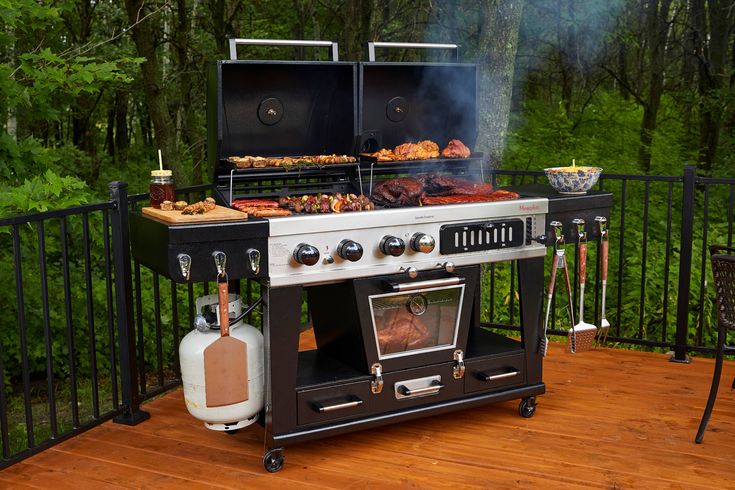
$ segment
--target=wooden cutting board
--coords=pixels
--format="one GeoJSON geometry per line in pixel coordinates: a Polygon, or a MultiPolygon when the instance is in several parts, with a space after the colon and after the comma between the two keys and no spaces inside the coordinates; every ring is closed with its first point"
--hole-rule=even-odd
{"type": "Polygon", "coordinates": [[[168,223],[175,224],[189,224],[194,223],[232,221],[245,220],[248,218],[248,214],[240,211],[217,205],[214,210],[208,212],[203,214],[184,215],[179,211],[163,211],[159,209],[151,207],[146,207],[142,208],[142,213],[168,223]]]}

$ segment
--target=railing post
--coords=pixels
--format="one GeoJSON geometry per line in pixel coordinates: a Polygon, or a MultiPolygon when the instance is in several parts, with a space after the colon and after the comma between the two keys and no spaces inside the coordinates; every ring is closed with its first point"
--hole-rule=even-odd
{"type": "Polygon", "coordinates": [[[137,367],[135,337],[133,318],[132,282],[128,220],[127,183],[123,182],[113,182],[109,184],[110,198],[114,205],[111,215],[113,259],[114,263],[115,300],[119,351],[121,388],[122,392],[122,402],[127,410],[113,420],[126,425],[136,425],[150,417],[149,413],[140,410],[140,395],[137,376],[137,367]]]}
{"type": "Polygon", "coordinates": [[[669,361],[684,363],[688,363],[692,361],[687,355],[689,304],[692,255],[695,187],[696,179],[696,166],[685,166],[683,180],[681,233],[677,311],[675,345],[673,354],[669,361]]]}

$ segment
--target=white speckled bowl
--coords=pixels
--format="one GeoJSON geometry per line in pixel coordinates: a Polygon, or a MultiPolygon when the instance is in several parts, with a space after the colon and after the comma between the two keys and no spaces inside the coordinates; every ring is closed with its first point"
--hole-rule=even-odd
{"type": "Polygon", "coordinates": [[[567,167],[557,167],[544,169],[550,184],[556,191],[562,194],[566,194],[579,195],[584,194],[594,186],[598,179],[602,169],[598,167],[578,166],[573,167],[569,166],[567,167]]]}

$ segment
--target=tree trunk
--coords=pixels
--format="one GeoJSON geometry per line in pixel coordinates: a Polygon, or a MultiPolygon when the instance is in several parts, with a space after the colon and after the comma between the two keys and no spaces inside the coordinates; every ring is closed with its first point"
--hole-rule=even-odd
{"type": "Polygon", "coordinates": [[[115,93],[115,137],[114,144],[118,161],[126,164],[129,145],[128,123],[127,119],[128,113],[128,103],[129,95],[127,91],[120,89],[115,93]]]}
{"type": "Polygon", "coordinates": [[[487,155],[490,166],[496,168],[500,166],[506,143],[516,53],[518,45],[518,37],[523,1],[489,0],[482,5],[482,24],[479,42],[480,83],[479,87],[480,117],[479,138],[476,146],[487,155]]]}
{"type": "Polygon", "coordinates": [[[700,136],[700,147],[699,164],[703,170],[710,171],[715,161],[722,123],[723,108],[726,102],[722,100],[720,91],[729,85],[726,70],[729,33],[732,21],[735,16],[735,0],[709,0],[706,11],[708,15],[708,31],[702,34],[702,38],[707,40],[700,70],[700,88],[703,101],[701,109],[700,136]]]}
{"type": "Polygon", "coordinates": [[[202,166],[205,158],[202,152],[203,145],[198,144],[198,135],[195,115],[196,109],[192,96],[193,86],[191,75],[194,71],[191,67],[189,41],[191,33],[191,6],[187,0],[176,0],[176,15],[172,46],[173,50],[173,63],[178,83],[177,112],[181,121],[181,133],[182,141],[190,154],[193,165],[191,182],[195,184],[201,183],[203,179],[202,166]]]}
{"type": "Polygon", "coordinates": [[[669,26],[668,18],[671,0],[655,0],[649,0],[647,15],[646,35],[650,52],[650,73],[648,94],[646,100],[640,134],[639,163],[642,170],[647,173],[650,169],[651,159],[651,146],[657,122],[657,115],[663,90],[666,40],[668,36],[669,26]]]}
{"type": "MultiPolygon", "coordinates": [[[[141,64],[142,79],[147,111],[149,112],[153,125],[156,146],[161,149],[165,166],[173,171],[175,181],[180,182],[187,182],[189,174],[181,167],[176,148],[176,142],[173,122],[168,110],[160,69],[156,55],[156,44],[155,33],[159,28],[156,22],[158,16],[152,16],[138,23],[132,30],[133,40],[136,46],[137,54],[146,60],[141,64]]],[[[133,25],[145,16],[144,0],[126,0],[126,6],[129,22],[133,25]]],[[[154,152],[151,152],[151,161],[154,161],[154,152]]]]}
{"type": "Polygon", "coordinates": [[[561,90],[562,102],[564,106],[567,117],[571,119],[572,115],[572,108],[573,90],[577,73],[577,65],[576,60],[577,48],[574,4],[570,1],[558,0],[557,7],[557,38],[559,53],[559,59],[562,85],[561,90]],[[565,9],[565,5],[570,18],[568,22],[563,22],[562,13],[565,9]]]}

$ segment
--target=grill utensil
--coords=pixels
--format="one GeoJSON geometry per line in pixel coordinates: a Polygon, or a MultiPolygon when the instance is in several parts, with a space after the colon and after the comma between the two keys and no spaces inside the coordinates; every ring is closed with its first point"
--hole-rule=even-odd
{"type": "Polygon", "coordinates": [[[608,269],[609,233],[607,227],[607,218],[598,216],[595,219],[599,226],[601,244],[601,271],[602,289],[600,334],[598,338],[602,338],[601,342],[605,343],[610,328],[610,324],[605,315],[605,303],[608,269]]]}
{"type": "Polygon", "coordinates": [[[228,304],[228,277],[225,271],[226,255],[222,252],[216,251],[213,255],[218,272],[217,282],[219,295],[220,329],[220,338],[210,345],[204,351],[205,394],[207,407],[219,407],[243,402],[248,400],[248,384],[247,345],[242,341],[230,336],[228,304]]]}
{"type": "Polygon", "coordinates": [[[587,250],[586,232],[584,230],[585,223],[583,219],[574,219],[572,223],[576,225],[579,239],[579,284],[580,288],[579,307],[579,322],[570,331],[573,343],[576,339],[576,344],[568,342],[568,347],[571,352],[583,352],[591,349],[594,343],[597,332],[597,327],[592,324],[584,322],[583,318],[584,312],[584,297],[586,278],[587,250]]]}
{"type": "Polygon", "coordinates": [[[555,255],[552,261],[552,266],[548,292],[547,305],[544,328],[544,337],[541,341],[540,350],[543,356],[545,356],[548,348],[548,341],[547,334],[552,298],[555,286],[556,276],[560,270],[564,270],[565,285],[567,294],[571,328],[570,333],[572,345],[576,344],[575,327],[570,280],[565,255],[565,247],[564,236],[562,232],[563,224],[558,221],[552,221],[550,224],[554,232],[555,238],[554,250],[555,248],[555,255]]]}

